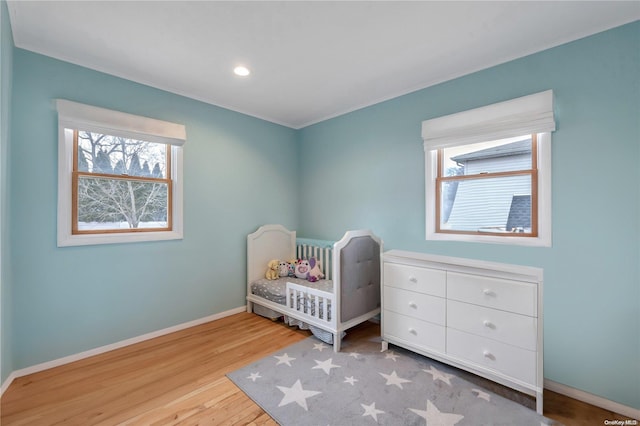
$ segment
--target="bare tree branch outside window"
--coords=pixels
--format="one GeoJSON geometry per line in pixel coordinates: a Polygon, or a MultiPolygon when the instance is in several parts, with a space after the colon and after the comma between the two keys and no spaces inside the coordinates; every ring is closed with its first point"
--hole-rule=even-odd
{"type": "Polygon", "coordinates": [[[77,212],[77,226],[79,230],[121,229],[136,230],[142,228],[168,228],[169,224],[170,179],[167,172],[170,164],[170,150],[163,144],[141,141],[117,136],[105,135],[82,131],[76,131],[77,160],[74,166],[77,212]]]}

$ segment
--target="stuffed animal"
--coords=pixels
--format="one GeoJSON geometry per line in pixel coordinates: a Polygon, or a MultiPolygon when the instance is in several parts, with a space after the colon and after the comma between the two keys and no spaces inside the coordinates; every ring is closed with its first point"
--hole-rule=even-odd
{"type": "Polygon", "coordinates": [[[289,274],[289,262],[281,260],[280,259],[278,266],[278,273],[279,277],[287,277],[289,274]]]}
{"type": "Polygon", "coordinates": [[[313,257],[309,259],[309,263],[311,268],[308,275],[307,279],[311,282],[315,282],[319,280],[320,279],[324,278],[324,274],[322,272],[321,267],[321,263],[314,258],[313,257]]]}
{"type": "Polygon", "coordinates": [[[274,280],[278,278],[279,278],[279,274],[278,270],[279,266],[279,262],[276,258],[276,260],[272,260],[268,262],[268,268],[266,272],[265,277],[269,280],[274,280]]]}
{"type": "Polygon", "coordinates": [[[288,277],[295,277],[295,267],[297,263],[297,259],[293,259],[288,261],[288,277]]]}
{"type": "Polygon", "coordinates": [[[295,276],[298,278],[303,279],[307,279],[308,275],[309,272],[311,268],[310,267],[309,261],[305,259],[298,259],[298,260],[295,267],[295,276]]]}

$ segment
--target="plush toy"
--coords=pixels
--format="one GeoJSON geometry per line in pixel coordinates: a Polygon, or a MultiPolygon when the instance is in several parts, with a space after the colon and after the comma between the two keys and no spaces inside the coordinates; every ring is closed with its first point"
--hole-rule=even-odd
{"type": "Polygon", "coordinates": [[[288,261],[288,277],[295,277],[295,267],[297,263],[297,259],[293,259],[288,261]]]}
{"type": "Polygon", "coordinates": [[[279,276],[278,267],[279,269],[279,261],[277,260],[272,260],[268,262],[268,268],[265,275],[268,280],[274,280],[278,278],[279,276]]]}
{"type": "Polygon", "coordinates": [[[298,278],[303,279],[307,279],[308,275],[309,272],[311,268],[310,267],[309,261],[305,259],[298,259],[298,260],[295,267],[295,276],[298,278]]]}
{"type": "Polygon", "coordinates": [[[279,277],[287,277],[289,274],[289,262],[281,260],[280,259],[278,266],[278,273],[279,277]]]}
{"type": "Polygon", "coordinates": [[[308,275],[307,279],[311,282],[315,282],[319,280],[320,279],[324,278],[324,274],[322,272],[321,267],[321,263],[314,258],[313,257],[309,259],[309,263],[311,268],[308,275]]]}

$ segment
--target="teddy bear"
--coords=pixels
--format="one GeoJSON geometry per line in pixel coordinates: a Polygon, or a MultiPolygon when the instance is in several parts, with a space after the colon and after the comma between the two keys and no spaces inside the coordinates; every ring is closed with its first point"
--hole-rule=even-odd
{"type": "Polygon", "coordinates": [[[322,272],[321,267],[322,267],[320,262],[314,258],[313,257],[309,259],[310,268],[307,279],[311,282],[315,282],[319,280],[320,279],[324,278],[324,274],[322,272]]]}
{"type": "Polygon", "coordinates": [[[268,268],[266,272],[265,277],[269,280],[274,280],[278,278],[279,278],[279,261],[276,259],[268,262],[268,268]]]}
{"type": "Polygon", "coordinates": [[[278,264],[278,273],[279,277],[287,277],[289,274],[289,262],[281,260],[280,260],[278,264]]]}

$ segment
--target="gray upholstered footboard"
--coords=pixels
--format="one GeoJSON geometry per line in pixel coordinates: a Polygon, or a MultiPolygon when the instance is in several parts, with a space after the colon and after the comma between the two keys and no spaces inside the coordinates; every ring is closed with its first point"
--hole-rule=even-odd
{"type": "Polygon", "coordinates": [[[381,249],[379,243],[370,236],[354,237],[340,252],[340,259],[341,307],[341,321],[346,322],[372,311],[380,307],[381,271],[380,257],[381,249]]]}

